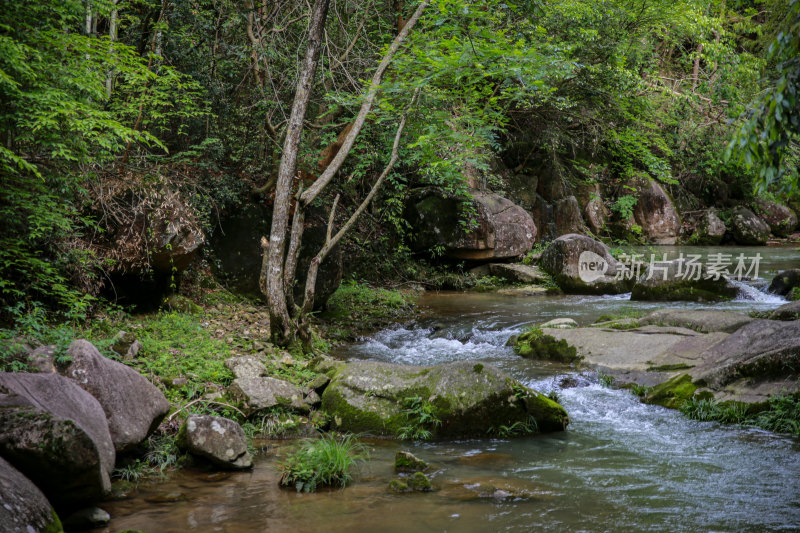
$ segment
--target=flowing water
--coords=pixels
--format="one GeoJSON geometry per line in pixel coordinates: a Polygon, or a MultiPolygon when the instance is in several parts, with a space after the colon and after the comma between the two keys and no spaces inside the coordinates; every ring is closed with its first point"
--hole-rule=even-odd
{"type": "MultiPolygon", "coordinates": [[[[646,310],[666,307],[663,303],[630,302],[628,295],[597,297],[575,296],[503,296],[495,294],[431,293],[421,298],[428,315],[412,324],[390,328],[339,350],[338,356],[423,365],[459,360],[482,360],[499,366],[527,385],[544,392],[555,390],[572,420],[566,432],[512,439],[492,439],[401,444],[430,462],[436,493],[396,495],[386,490],[392,475],[393,455],[402,445],[387,441],[371,441],[373,451],[356,484],[346,489],[304,495],[278,488],[276,464],[287,445],[275,443],[258,456],[253,472],[219,475],[184,469],[160,484],[143,485],[128,498],[103,505],[114,517],[108,531],[132,528],[154,532],[181,531],[378,531],[382,532],[609,531],[800,531],[800,440],[758,430],[689,421],[673,410],[642,404],[629,392],[602,387],[594,374],[555,364],[530,361],[516,357],[504,342],[528,324],[568,316],[585,325],[604,315],[631,309],[646,310]],[[180,502],[152,503],[165,495],[180,502]]],[[[706,253],[762,253],[761,276],[770,280],[777,270],[800,266],[800,254],[793,248],[745,249],[701,249],[706,253]]],[[[762,292],[763,280],[745,284],[741,298],[712,308],[767,311],[785,302],[762,292]]],[[[680,303],[673,306],[697,309],[703,305],[680,303]]]]}

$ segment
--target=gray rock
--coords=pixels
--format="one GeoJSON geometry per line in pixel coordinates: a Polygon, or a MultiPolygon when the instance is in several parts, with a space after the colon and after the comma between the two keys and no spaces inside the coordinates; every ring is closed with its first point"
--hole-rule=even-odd
{"type": "Polygon", "coordinates": [[[307,386],[308,388],[313,390],[319,393],[322,393],[329,383],[331,378],[325,374],[320,374],[313,379],[307,386]]]}
{"type": "Polygon", "coordinates": [[[800,319],[800,299],[783,305],[776,309],[769,317],[772,320],[778,320],[787,321],[800,319]]]}
{"type": "Polygon", "coordinates": [[[534,266],[517,263],[492,263],[488,265],[491,275],[501,277],[511,282],[524,283],[542,283],[546,278],[542,271],[538,268],[534,266]]]}
{"type": "Polygon", "coordinates": [[[417,397],[430,403],[441,422],[439,426],[426,427],[435,437],[485,436],[489,429],[518,422],[527,423],[531,416],[535,418],[540,431],[562,431],[568,422],[567,414],[561,406],[544,396],[525,387],[492,365],[465,361],[429,367],[408,366],[368,361],[353,361],[339,368],[323,395],[322,409],[332,416],[335,428],[341,430],[395,436],[409,423],[403,401],[417,397]]]}
{"type": "Polygon", "coordinates": [[[760,218],[750,210],[744,207],[736,207],[731,214],[731,228],[734,238],[738,244],[747,245],[763,245],[767,242],[770,232],[769,226],[760,218]]]}
{"type": "Polygon", "coordinates": [[[717,245],[721,243],[727,230],[725,223],[718,216],[716,210],[712,208],[701,213],[700,216],[695,218],[693,222],[694,229],[690,241],[692,244],[705,245],[717,245]]]}
{"type": "Polygon", "coordinates": [[[556,318],[540,325],[541,328],[562,329],[570,329],[578,327],[577,323],[574,319],[570,318],[556,318]]]}
{"type": "Polygon", "coordinates": [[[247,377],[235,379],[229,388],[229,392],[241,405],[242,410],[249,415],[261,410],[279,406],[291,408],[302,413],[308,413],[311,407],[305,400],[304,391],[291,383],[270,377],[247,377]]]}
{"type": "Polygon", "coordinates": [[[800,287],[800,269],[789,269],[778,273],[772,281],[768,289],[768,292],[782,296],[788,296],[795,287],[800,287]]]}
{"type": "Polygon", "coordinates": [[[80,510],[72,514],[64,520],[64,527],[69,530],[81,530],[97,528],[105,526],[110,523],[111,518],[108,512],[98,507],[89,507],[80,510]]]}
{"type": "Polygon", "coordinates": [[[581,212],[580,206],[575,196],[570,195],[558,200],[554,204],[554,213],[556,229],[558,235],[562,235],[574,233],[581,233],[585,231],[584,221],[581,212]]]}
{"type": "Polygon", "coordinates": [[[236,378],[255,378],[264,376],[267,374],[267,370],[263,362],[258,358],[251,356],[243,356],[241,357],[235,357],[227,359],[224,364],[232,372],[236,378]]]}
{"type": "Polygon", "coordinates": [[[677,241],[681,228],[681,221],[671,199],[663,189],[659,183],[653,180],[648,180],[647,183],[638,183],[639,197],[634,209],[634,216],[636,223],[640,225],[648,241],[657,244],[674,245],[677,241]]]}
{"type": "Polygon", "coordinates": [[[44,495],[33,483],[0,456],[0,531],[7,533],[57,532],[62,530],[61,522],[49,502],[44,495]]]}
{"type": "Polygon", "coordinates": [[[412,454],[411,452],[401,450],[396,452],[395,459],[395,471],[408,473],[420,471],[424,471],[429,467],[428,463],[412,454]]]}
{"type": "Polygon", "coordinates": [[[490,192],[480,191],[471,191],[472,200],[454,196],[436,188],[427,187],[413,191],[406,207],[405,216],[414,230],[416,238],[412,244],[416,250],[427,250],[439,246],[444,247],[446,256],[457,259],[478,260],[504,259],[520,256],[531,249],[536,239],[537,229],[532,218],[525,210],[508,200],[490,192]],[[474,209],[477,228],[465,232],[461,223],[463,210],[471,204],[474,209]]]}
{"type": "Polygon", "coordinates": [[[181,427],[178,434],[177,444],[179,448],[197,456],[203,457],[218,466],[230,469],[247,469],[252,467],[252,457],[248,451],[245,433],[239,424],[232,420],[216,416],[202,415],[190,415],[181,427]]]}
{"type": "Polygon", "coordinates": [[[800,376],[800,320],[790,321],[756,320],[744,326],[714,347],[705,355],[703,364],[693,371],[693,377],[714,389],[718,389],[743,378],[755,381],[772,380],[785,384],[785,391],[792,392],[798,388],[798,376],[800,376]]]}
{"type": "Polygon", "coordinates": [[[755,319],[745,314],[729,311],[675,309],[664,309],[653,312],[638,320],[641,325],[664,325],[682,327],[705,333],[716,332],[732,333],[755,319]]]}
{"type": "Polygon", "coordinates": [[[115,336],[110,349],[121,356],[124,360],[129,361],[135,359],[142,346],[133,333],[123,331],[119,331],[115,336]]]}
{"type": "Polygon", "coordinates": [[[677,301],[703,301],[708,302],[733,299],[738,295],[738,289],[723,276],[716,278],[710,275],[703,264],[696,273],[692,271],[683,258],[652,265],[649,272],[640,276],[632,288],[631,300],[677,301]]]}
{"type": "Polygon", "coordinates": [[[785,237],[792,233],[796,228],[798,224],[798,217],[792,209],[784,205],[762,199],[758,199],[755,203],[755,210],[768,226],[773,234],[780,237],[785,237]]]}
{"type": "Polygon", "coordinates": [[[104,412],[97,400],[72,380],[52,374],[0,373],[0,454],[40,488],[55,505],[71,505],[99,499],[110,490],[110,474],[114,467],[115,451],[104,412]]]}
{"type": "Polygon", "coordinates": [[[92,344],[84,340],[76,340],[68,347],[67,356],[70,361],[62,365],[56,365],[58,373],[73,380],[98,400],[104,411],[115,447],[118,452],[128,451],[146,439],[157,427],[169,410],[169,404],[161,391],[136,371],[127,366],[102,356],[92,344]]]}
{"type": "Polygon", "coordinates": [[[575,234],[569,234],[556,238],[543,252],[539,267],[553,276],[556,282],[564,292],[578,294],[610,294],[627,292],[632,284],[633,280],[615,279],[616,272],[621,266],[611,255],[606,245],[587,236],[575,234]],[[591,252],[598,260],[602,260],[604,267],[601,275],[589,282],[582,280],[580,274],[580,257],[585,252],[591,252]]]}

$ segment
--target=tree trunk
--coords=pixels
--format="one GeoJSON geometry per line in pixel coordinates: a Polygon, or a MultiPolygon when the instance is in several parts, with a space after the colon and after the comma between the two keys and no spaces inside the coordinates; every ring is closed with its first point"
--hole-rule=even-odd
{"type": "MultiPolygon", "coordinates": [[[[109,39],[111,43],[114,43],[117,39],[117,22],[118,12],[117,8],[118,0],[112,0],[113,8],[110,15],[109,26],[109,39]]],[[[110,70],[106,80],[106,93],[108,98],[111,98],[113,87],[113,70],[110,70]]],[[[110,45],[113,53],[113,44],[110,45]]]]}
{"type": "Polygon", "coordinates": [[[317,67],[325,23],[330,0],[317,0],[314,6],[310,23],[306,52],[300,69],[295,96],[288,124],[276,185],[270,239],[266,249],[267,259],[263,265],[261,275],[261,286],[265,288],[269,307],[271,336],[276,343],[284,345],[291,339],[292,327],[287,304],[283,274],[283,269],[286,235],[289,216],[289,203],[292,187],[292,182],[296,171],[299,146],[303,128],[303,124],[317,67]]]}

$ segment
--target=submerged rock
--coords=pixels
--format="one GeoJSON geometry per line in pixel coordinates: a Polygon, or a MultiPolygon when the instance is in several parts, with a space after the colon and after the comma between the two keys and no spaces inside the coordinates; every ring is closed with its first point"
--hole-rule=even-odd
{"type": "Polygon", "coordinates": [[[519,257],[531,249],[537,236],[537,229],[531,216],[522,208],[508,200],[490,192],[482,191],[471,191],[471,200],[453,195],[435,187],[427,187],[413,191],[406,207],[405,215],[416,235],[413,245],[416,250],[429,250],[435,247],[443,247],[445,255],[454,259],[485,260],[519,257]],[[477,227],[468,231],[464,230],[462,222],[464,215],[473,208],[477,227]]]}
{"type": "Polygon", "coordinates": [[[248,451],[246,437],[243,429],[237,422],[223,417],[204,415],[190,415],[181,427],[178,434],[177,443],[178,447],[192,454],[206,459],[215,465],[228,469],[247,469],[253,466],[252,457],[248,451]]]}
{"type": "Polygon", "coordinates": [[[565,329],[569,329],[573,328],[578,327],[577,323],[574,319],[570,318],[556,318],[544,323],[540,325],[540,328],[565,329]]]}
{"type": "Polygon", "coordinates": [[[102,527],[108,525],[111,519],[109,513],[98,507],[88,507],[75,512],[64,520],[64,527],[68,530],[82,530],[102,527]]]}
{"type": "Polygon", "coordinates": [[[430,492],[433,488],[432,484],[429,478],[422,472],[418,471],[413,474],[407,478],[407,484],[410,489],[414,491],[421,492],[430,492]]]}
{"type": "Polygon", "coordinates": [[[110,474],[114,467],[115,451],[104,412],[97,400],[72,380],[52,374],[0,373],[0,454],[37,485],[55,505],[73,505],[99,499],[110,490],[110,474]]]}
{"type": "Polygon", "coordinates": [[[62,525],[54,510],[45,496],[33,483],[0,456],[0,530],[5,533],[58,532],[62,531],[62,525]]]}
{"type": "Polygon", "coordinates": [[[676,301],[717,301],[734,299],[738,294],[738,289],[723,276],[716,277],[709,274],[704,265],[698,267],[696,271],[692,271],[692,267],[683,258],[670,261],[654,263],[651,271],[639,277],[633,287],[631,296],[632,300],[676,301]]]}
{"type": "Polygon", "coordinates": [[[736,207],[731,214],[731,229],[735,240],[738,244],[747,245],[765,245],[770,235],[770,228],[765,222],[750,210],[744,207],[736,207]]]}
{"type": "Polygon", "coordinates": [[[463,361],[429,367],[409,366],[369,361],[355,361],[340,366],[335,370],[331,381],[323,395],[322,409],[332,416],[337,430],[396,436],[410,423],[404,401],[415,398],[429,405],[435,417],[440,420],[440,425],[430,424],[424,426],[435,437],[485,436],[488,430],[501,425],[510,426],[516,423],[527,424],[533,416],[540,431],[561,431],[568,425],[568,416],[563,407],[537,392],[527,388],[492,365],[463,361]]]}
{"type": "MultiPolygon", "coordinates": [[[[564,340],[557,340],[552,336],[545,333],[539,328],[533,328],[517,337],[513,344],[514,351],[520,356],[531,359],[554,361],[566,363],[571,363],[581,359],[575,347],[571,346],[564,340]]],[[[556,329],[571,329],[569,328],[553,328],[556,329]]]]}
{"type": "Polygon", "coordinates": [[[554,277],[555,281],[564,292],[576,294],[611,294],[627,292],[632,284],[632,280],[615,279],[616,273],[621,266],[611,255],[608,247],[601,242],[580,234],[566,234],[554,240],[543,253],[539,266],[554,277]],[[583,277],[580,273],[583,268],[583,277]]]}
{"type": "Polygon", "coordinates": [[[646,395],[645,399],[647,403],[659,405],[670,408],[676,409],[680,408],[685,401],[693,397],[698,387],[692,383],[692,378],[687,374],[681,374],[651,388],[646,395]]]}

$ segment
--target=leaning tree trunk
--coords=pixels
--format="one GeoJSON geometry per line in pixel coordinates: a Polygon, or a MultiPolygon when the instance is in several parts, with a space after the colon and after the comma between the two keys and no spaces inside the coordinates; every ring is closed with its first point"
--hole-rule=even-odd
{"type": "Polygon", "coordinates": [[[270,239],[265,248],[266,259],[262,264],[260,287],[267,297],[270,316],[270,328],[273,341],[283,345],[289,341],[292,331],[283,278],[283,267],[292,185],[297,166],[298,151],[303,128],[303,124],[317,67],[328,8],[330,0],[317,0],[314,6],[310,23],[306,53],[301,65],[294,101],[290,116],[276,183],[270,239]]]}

